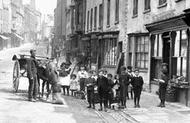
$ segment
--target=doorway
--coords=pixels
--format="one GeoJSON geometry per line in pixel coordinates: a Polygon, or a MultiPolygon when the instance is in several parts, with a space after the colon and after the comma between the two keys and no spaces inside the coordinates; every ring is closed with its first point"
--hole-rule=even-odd
{"type": "Polygon", "coordinates": [[[170,66],[171,67],[170,63],[171,65],[171,48],[170,50],[171,46],[170,48],[171,42],[171,40],[169,32],[165,32],[165,34],[164,32],[162,36],[163,42],[163,48],[162,57],[163,55],[162,59],[162,63],[167,63],[168,65],[167,69],[168,67],[168,72],[170,75],[171,70],[170,66]]]}

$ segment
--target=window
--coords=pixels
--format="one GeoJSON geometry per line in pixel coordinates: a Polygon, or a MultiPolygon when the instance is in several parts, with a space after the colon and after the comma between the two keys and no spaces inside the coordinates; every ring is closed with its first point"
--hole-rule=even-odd
{"type": "Polygon", "coordinates": [[[90,30],[92,30],[93,18],[93,9],[91,9],[91,13],[90,22],[90,30]]]}
{"type": "Polygon", "coordinates": [[[159,0],[159,6],[162,5],[163,5],[168,1],[166,0],[159,0]]]}
{"type": "Polygon", "coordinates": [[[182,31],[177,31],[176,34],[176,39],[174,45],[174,52],[173,56],[174,54],[173,58],[175,58],[176,62],[177,69],[176,73],[178,76],[182,76],[182,75],[186,77],[187,67],[187,47],[188,43],[186,31],[184,30],[180,30],[182,31]]]}
{"type": "Polygon", "coordinates": [[[99,27],[100,29],[103,25],[103,7],[101,3],[99,6],[99,27]]]}
{"type": "Polygon", "coordinates": [[[138,0],[133,0],[133,16],[137,16],[138,12],[138,0]]]}
{"type": "Polygon", "coordinates": [[[148,60],[149,44],[149,37],[147,36],[140,36],[135,38],[136,40],[136,50],[135,48],[136,54],[136,61],[135,65],[137,68],[146,69],[148,68],[148,60]]]}
{"type": "Polygon", "coordinates": [[[87,31],[89,31],[89,21],[90,17],[89,19],[90,12],[88,10],[87,21],[87,31]]]}
{"type": "Polygon", "coordinates": [[[115,21],[118,22],[119,22],[119,0],[116,0],[115,9],[115,21]]]}
{"type": "Polygon", "coordinates": [[[95,7],[94,12],[94,29],[96,29],[97,25],[97,7],[95,7]]]}
{"type": "Polygon", "coordinates": [[[153,47],[154,46],[153,50],[154,49],[153,53],[153,57],[162,57],[162,52],[163,48],[162,50],[163,46],[163,41],[161,35],[162,34],[157,34],[153,43],[154,43],[153,47]]]}
{"type": "Polygon", "coordinates": [[[105,46],[104,44],[105,48],[105,53],[104,57],[105,61],[104,59],[104,65],[113,66],[115,66],[117,62],[116,54],[117,52],[116,47],[117,49],[117,39],[115,38],[111,38],[113,39],[105,39],[105,46]]]}
{"type": "Polygon", "coordinates": [[[107,3],[107,25],[110,25],[110,0],[108,0],[107,3]]]}
{"type": "Polygon", "coordinates": [[[145,8],[144,9],[145,11],[150,10],[150,0],[145,0],[145,8]]]}

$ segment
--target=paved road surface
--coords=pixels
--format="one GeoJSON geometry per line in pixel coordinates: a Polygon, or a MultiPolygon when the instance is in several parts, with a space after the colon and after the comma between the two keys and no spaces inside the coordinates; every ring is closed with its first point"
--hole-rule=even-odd
{"type": "MultiPolygon", "coordinates": [[[[39,101],[34,103],[32,102],[28,102],[27,99],[27,94],[28,82],[27,78],[22,78],[19,87],[19,92],[17,93],[13,93],[12,84],[12,71],[14,63],[11,59],[14,53],[15,54],[28,54],[30,49],[32,48],[36,48],[36,47],[31,44],[27,44],[19,48],[10,49],[5,51],[0,51],[0,57],[1,55],[0,62],[0,123],[82,123],[97,123],[116,122],[116,120],[114,120],[109,116],[104,115],[104,116],[100,113],[94,110],[91,110],[86,108],[86,104],[84,100],[81,100],[70,97],[64,97],[65,103],[64,105],[54,105],[50,103],[39,101]]],[[[37,54],[41,55],[45,53],[45,45],[41,44],[41,45],[37,47],[37,54]]]]}

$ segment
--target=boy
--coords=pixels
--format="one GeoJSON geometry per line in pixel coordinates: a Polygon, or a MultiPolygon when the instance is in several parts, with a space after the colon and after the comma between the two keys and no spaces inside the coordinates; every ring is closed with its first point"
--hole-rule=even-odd
{"type": "Polygon", "coordinates": [[[95,109],[94,95],[94,91],[95,79],[91,76],[93,75],[93,71],[89,71],[89,79],[88,77],[86,81],[87,91],[87,97],[89,105],[87,108],[91,108],[93,105],[93,109],[95,109]]]}
{"type": "Polygon", "coordinates": [[[108,108],[111,108],[112,101],[113,97],[113,93],[112,88],[114,85],[114,81],[113,83],[112,76],[113,78],[112,74],[108,74],[107,76],[108,82],[108,94],[109,92],[108,99],[108,108]]]}
{"type": "Polygon", "coordinates": [[[107,110],[108,105],[107,107],[107,105],[108,101],[107,103],[108,99],[108,93],[109,95],[108,91],[109,93],[108,84],[108,80],[105,76],[104,78],[103,71],[102,69],[101,71],[100,69],[99,74],[97,81],[98,91],[100,102],[100,107],[99,111],[102,111],[102,103],[104,103],[104,110],[106,113],[107,110]]]}
{"type": "Polygon", "coordinates": [[[133,87],[134,95],[134,107],[136,108],[140,108],[140,103],[139,105],[140,99],[140,97],[142,89],[144,82],[142,77],[140,76],[139,75],[139,70],[137,69],[133,72],[135,72],[135,74],[133,78],[132,77],[132,82],[131,82],[133,87]]]}

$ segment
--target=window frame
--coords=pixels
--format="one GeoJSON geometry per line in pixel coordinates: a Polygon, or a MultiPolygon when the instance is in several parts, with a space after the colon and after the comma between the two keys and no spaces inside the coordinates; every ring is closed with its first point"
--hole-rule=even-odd
{"type": "Polygon", "coordinates": [[[103,25],[103,4],[100,4],[99,7],[99,29],[102,29],[103,25]]]}
{"type": "Polygon", "coordinates": [[[91,9],[90,22],[90,31],[92,31],[93,23],[93,8],[91,9]]]}
{"type": "Polygon", "coordinates": [[[97,7],[95,7],[94,10],[94,30],[96,30],[97,26],[97,7]]]}
{"type": "Polygon", "coordinates": [[[118,24],[119,22],[119,4],[120,4],[119,0],[115,0],[115,24],[118,24]]]}
{"type": "Polygon", "coordinates": [[[133,0],[133,18],[138,16],[138,0],[133,0]]]}
{"type": "Polygon", "coordinates": [[[146,37],[147,39],[150,37],[146,36],[136,36],[134,37],[135,39],[135,48],[136,46],[135,51],[135,66],[136,68],[143,69],[147,70],[148,68],[149,55],[149,51],[150,50],[146,51],[146,47],[147,45],[149,50],[149,40],[148,39],[146,44],[145,41],[146,43],[146,37]],[[140,56],[140,59],[138,59],[138,56],[140,56]],[[140,48],[144,47],[143,48],[143,49],[140,48]],[[140,65],[137,64],[141,63],[140,64],[140,65]],[[140,49],[137,48],[139,47],[140,49]],[[143,68],[142,66],[143,63],[143,68]],[[145,43],[142,43],[143,42],[145,43]]]}
{"type": "Polygon", "coordinates": [[[151,11],[151,0],[144,0],[144,14],[151,11]],[[147,8],[147,6],[148,6],[148,7],[147,8]]]}
{"type": "Polygon", "coordinates": [[[87,31],[89,31],[89,29],[90,23],[89,25],[90,19],[90,11],[88,9],[87,16],[87,31]]]}
{"type": "Polygon", "coordinates": [[[110,25],[110,10],[111,4],[111,0],[107,0],[107,27],[111,26],[110,25]]]}

